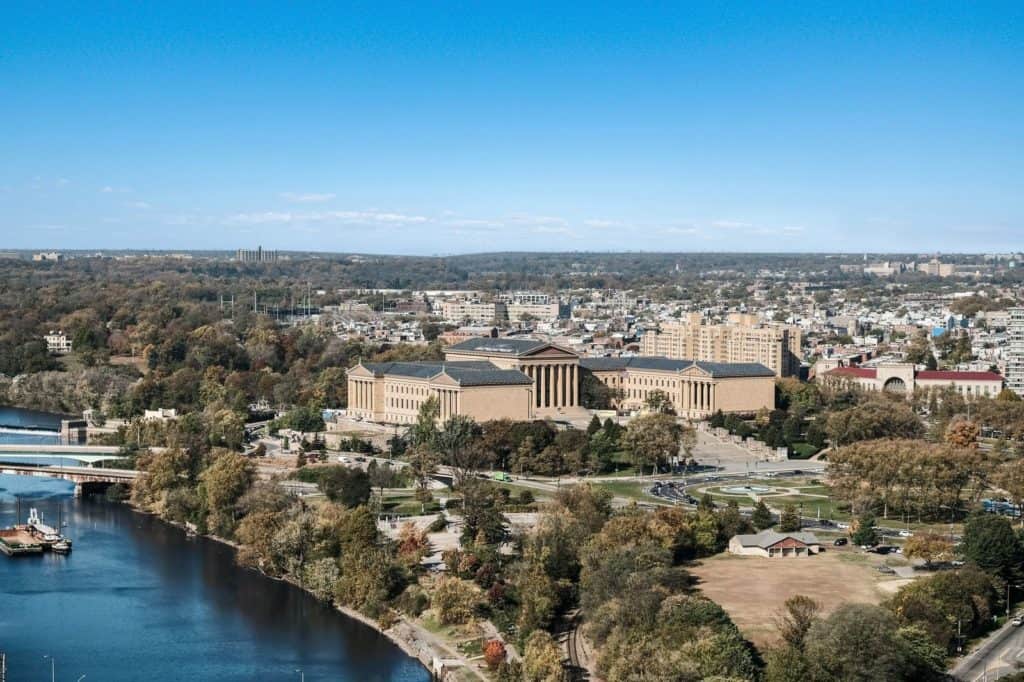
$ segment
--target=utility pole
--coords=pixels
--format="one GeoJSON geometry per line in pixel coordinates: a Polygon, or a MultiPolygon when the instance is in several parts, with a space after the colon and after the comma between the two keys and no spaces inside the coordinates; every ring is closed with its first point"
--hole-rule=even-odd
{"type": "Polygon", "coordinates": [[[0,651],[0,682],[6,682],[6,655],[0,651]]]}

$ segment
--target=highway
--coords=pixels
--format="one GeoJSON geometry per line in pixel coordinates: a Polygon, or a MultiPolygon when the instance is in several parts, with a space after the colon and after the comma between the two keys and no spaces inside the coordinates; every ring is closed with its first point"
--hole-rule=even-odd
{"type": "Polygon", "coordinates": [[[1014,673],[1024,666],[1024,628],[1007,624],[988,638],[973,652],[964,658],[951,672],[954,677],[965,682],[988,682],[1014,673]]]}

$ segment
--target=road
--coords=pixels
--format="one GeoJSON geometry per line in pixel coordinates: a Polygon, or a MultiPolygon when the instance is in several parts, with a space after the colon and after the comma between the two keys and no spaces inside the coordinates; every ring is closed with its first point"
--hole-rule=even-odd
{"type": "Polygon", "coordinates": [[[989,637],[973,652],[967,656],[953,669],[952,674],[956,679],[966,682],[988,682],[1014,673],[1024,666],[1024,628],[1012,626],[1008,624],[989,637]]]}

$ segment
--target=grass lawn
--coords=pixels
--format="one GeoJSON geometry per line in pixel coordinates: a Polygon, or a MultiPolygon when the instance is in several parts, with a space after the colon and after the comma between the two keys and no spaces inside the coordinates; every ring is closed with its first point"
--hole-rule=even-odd
{"type": "Polygon", "coordinates": [[[612,492],[615,496],[650,502],[658,500],[644,491],[652,485],[653,478],[651,482],[627,481],[594,481],[595,486],[604,488],[612,492]]]}
{"type": "Polygon", "coordinates": [[[415,515],[435,513],[440,510],[440,505],[436,500],[432,500],[424,504],[413,495],[385,495],[383,499],[382,510],[384,513],[402,516],[413,516],[415,515]]]}
{"type": "Polygon", "coordinates": [[[818,452],[820,450],[809,443],[803,442],[795,442],[792,446],[793,451],[789,459],[808,459],[818,452]]]}
{"type": "Polygon", "coordinates": [[[797,594],[805,594],[821,604],[826,615],[845,602],[878,603],[892,593],[894,587],[905,582],[878,573],[873,566],[882,563],[882,558],[853,551],[833,551],[830,546],[825,553],[810,557],[768,559],[721,554],[701,561],[688,570],[699,579],[699,587],[707,596],[721,605],[744,634],[759,646],[778,642],[778,634],[773,617],[786,599],[797,594]]]}

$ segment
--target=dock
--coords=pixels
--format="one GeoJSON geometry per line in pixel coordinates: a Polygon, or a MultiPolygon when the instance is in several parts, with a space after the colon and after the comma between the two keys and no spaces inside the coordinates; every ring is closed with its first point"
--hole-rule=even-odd
{"type": "Polygon", "coordinates": [[[0,552],[8,556],[18,556],[36,554],[42,554],[45,545],[35,537],[30,531],[23,527],[15,527],[6,529],[0,529],[0,552]]]}

